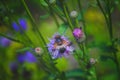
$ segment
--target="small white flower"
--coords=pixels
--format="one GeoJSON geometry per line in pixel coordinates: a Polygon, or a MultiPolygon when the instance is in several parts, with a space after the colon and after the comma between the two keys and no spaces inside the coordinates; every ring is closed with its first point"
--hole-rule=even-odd
{"type": "Polygon", "coordinates": [[[97,59],[91,58],[90,57],[90,62],[91,64],[95,64],[97,61],[97,59]]]}
{"type": "Polygon", "coordinates": [[[73,11],[70,13],[70,17],[75,18],[78,16],[78,15],[77,11],[73,11]]]}
{"type": "Polygon", "coordinates": [[[37,47],[36,46],[35,51],[38,55],[41,55],[43,53],[43,49],[39,47],[37,47]]]}

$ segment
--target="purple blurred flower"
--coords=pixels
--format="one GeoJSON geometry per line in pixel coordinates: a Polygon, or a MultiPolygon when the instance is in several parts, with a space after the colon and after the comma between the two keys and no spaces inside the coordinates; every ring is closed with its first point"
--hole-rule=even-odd
{"type": "Polygon", "coordinates": [[[74,48],[69,40],[64,36],[58,35],[60,34],[55,34],[52,38],[51,40],[50,38],[50,43],[46,46],[48,46],[48,49],[53,59],[54,59],[64,56],[66,57],[67,56],[74,51],[74,48]]]}
{"type": "Polygon", "coordinates": [[[22,63],[25,62],[25,54],[23,54],[19,53],[17,56],[17,58],[18,62],[22,63]]]}
{"type": "Polygon", "coordinates": [[[30,51],[26,52],[25,57],[24,57],[26,62],[28,62],[33,63],[37,61],[36,57],[30,52],[28,52],[30,51]]]}
{"type": "Polygon", "coordinates": [[[20,20],[19,18],[19,23],[22,29],[25,30],[27,29],[27,24],[26,20],[21,18],[20,20]]]}
{"type": "Polygon", "coordinates": [[[85,35],[83,31],[81,31],[83,30],[79,28],[75,28],[73,31],[73,34],[75,38],[76,38],[78,42],[81,42],[85,40],[85,35]]]}
{"type": "Polygon", "coordinates": [[[15,22],[13,22],[12,25],[13,29],[17,32],[21,30],[20,29],[17,23],[15,22]]]}
{"type": "Polygon", "coordinates": [[[11,42],[10,40],[4,37],[0,37],[0,46],[5,47],[9,46],[11,42]]]}
{"type": "Polygon", "coordinates": [[[12,26],[15,31],[17,32],[21,32],[22,34],[23,30],[27,30],[27,23],[25,19],[21,18],[18,20],[18,23],[14,21],[13,23],[12,21],[12,26]]]}
{"type": "Polygon", "coordinates": [[[16,62],[11,62],[9,65],[10,69],[13,73],[17,73],[18,65],[16,62]]]}
{"type": "Polygon", "coordinates": [[[37,61],[36,57],[30,52],[28,51],[23,54],[18,54],[17,58],[20,63],[26,62],[33,63],[37,61]]]}

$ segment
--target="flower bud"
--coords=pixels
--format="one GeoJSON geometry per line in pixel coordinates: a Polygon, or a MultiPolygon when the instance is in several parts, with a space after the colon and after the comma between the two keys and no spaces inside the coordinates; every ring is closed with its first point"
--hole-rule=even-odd
{"type": "Polygon", "coordinates": [[[73,11],[70,13],[70,17],[75,18],[78,16],[78,15],[77,11],[73,11]]]}
{"type": "Polygon", "coordinates": [[[44,52],[42,48],[38,47],[36,47],[35,50],[36,54],[40,55],[44,52]]]}
{"type": "Polygon", "coordinates": [[[97,61],[97,59],[91,58],[90,57],[90,62],[89,60],[90,64],[94,65],[97,61]]]}
{"type": "Polygon", "coordinates": [[[81,31],[83,30],[79,28],[75,28],[73,31],[73,34],[77,41],[79,42],[83,42],[85,39],[85,35],[83,31],[81,31]]]}

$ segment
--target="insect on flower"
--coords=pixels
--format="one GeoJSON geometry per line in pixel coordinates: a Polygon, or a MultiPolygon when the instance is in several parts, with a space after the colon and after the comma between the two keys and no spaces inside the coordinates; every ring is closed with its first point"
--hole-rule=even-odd
{"type": "Polygon", "coordinates": [[[59,58],[60,57],[65,56],[65,57],[72,53],[74,50],[74,48],[72,44],[66,37],[62,35],[62,36],[58,34],[55,34],[52,39],[51,39],[49,44],[48,45],[48,49],[53,59],[59,58]]]}

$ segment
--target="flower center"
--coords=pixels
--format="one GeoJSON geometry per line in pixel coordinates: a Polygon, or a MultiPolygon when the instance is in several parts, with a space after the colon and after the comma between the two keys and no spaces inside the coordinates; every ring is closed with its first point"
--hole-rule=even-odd
{"type": "Polygon", "coordinates": [[[63,53],[67,50],[65,48],[60,48],[59,53],[63,53]]]}

